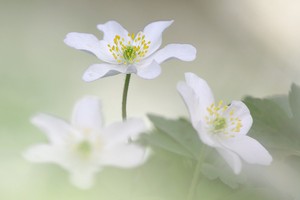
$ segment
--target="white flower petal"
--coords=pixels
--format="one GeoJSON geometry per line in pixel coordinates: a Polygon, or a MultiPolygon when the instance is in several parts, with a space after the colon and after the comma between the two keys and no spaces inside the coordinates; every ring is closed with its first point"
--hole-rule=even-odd
{"type": "MultiPolygon", "coordinates": [[[[83,76],[82,79],[87,82],[90,82],[96,80],[100,78],[111,76],[122,73],[127,73],[132,72],[126,67],[128,66],[120,65],[114,65],[103,63],[101,64],[96,64],[92,65],[85,71],[83,76]]],[[[134,71],[133,69],[132,71],[134,71]]]]}
{"type": "Polygon", "coordinates": [[[76,49],[81,50],[87,51],[92,53],[98,57],[100,59],[102,58],[100,45],[99,41],[95,36],[91,34],[83,33],[72,32],[67,34],[65,39],[64,40],[65,44],[76,49]]]}
{"type": "Polygon", "coordinates": [[[199,103],[198,98],[195,93],[190,86],[188,86],[186,82],[184,82],[182,81],[177,84],[177,89],[179,93],[183,99],[188,109],[190,117],[190,120],[195,128],[199,126],[199,128],[201,127],[197,124],[199,123],[201,119],[200,110],[198,109],[199,103]]]}
{"type": "Polygon", "coordinates": [[[104,35],[102,39],[108,42],[112,42],[115,36],[118,35],[123,38],[126,39],[128,35],[128,31],[121,26],[118,22],[114,21],[109,21],[104,24],[101,24],[97,25],[97,28],[101,31],[102,31],[104,35]]]}
{"type": "Polygon", "coordinates": [[[233,170],[235,174],[239,174],[241,171],[242,165],[241,160],[235,153],[223,148],[216,148],[216,149],[220,155],[224,158],[227,163],[233,170]]]}
{"type": "Polygon", "coordinates": [[[94,183],[94,172],[90,171],[84,171],[78,172],[74,171],[76,172],[72,172],[70,176],[70,180],[73,185],[81,189],[87,189],[91,188],[94,183]]]}
{"type": "Polygon", "coordinates": [[[108,48],[109,43],[106,41],[103,40],[99,41],[99,47],[100,51],[99,49],[100,55],[97,57],[101,60],[105,62],[107,62],[111,64],[118,64],[117,60],[113,57],[113,55],[109,50],[109,46],[108,48]]]}
{"type": "Polygon", "coordinates": [[[203,126],[203,121],[202,123],[201,121],[197,123],[194,127],[196,130],[202,142],[207,145],[213,147],[220,147],[220,146],[209,134],[205,129],[203,126]]]}
{"type": "MultiPolygon", "coordinates": [[[[237,134],[246,135],[250,129],[252,125],[253,121],[249,110],[245,104],[243,102],[239,101],[232,101],[230,105],[224,114],[227,118],[234,117],[232,118],[237,118],[241,120],[242,127],[241,127],[239,132],[233,134],[237,134]],[[230,112],[232,112],[233,110],[233,116],[230,116],[230,112]]],[[[231,129],[229,126],[229,130],[231,129]]]]}
{"type": "Polygon", "coordinates": [[[168,45],[154,53],[151,57],[151,59],[153,59],[160,64],[165,61],[172,58],[176,58],[185,61],[191,61],[195,59],[196,57],[196,48],[191,45],[187,44],[170,44],[168,45]]]}
{"type": "Polygon", "coordinates": [[[185,77],[187,85],[192,89],[198,99],[198,111],[203,121],[204,119],[204,118],[207,114],[207,107],[214,103],[214,99],[213,94],[211,90],[206,81],[194,74],[189,72],[190,73],[185,73],[185,77]]]}
{"type": "Polygon", "coordinates": [[[272,161],[272,157],[266,149],[256,140],[250,137],[246,136],[239,136],[241,137],[237,137],[230,139],[222,141],[222,144],[228,149],[234,152],[239,155],[242,159],[251,164],[269,165],[272,161]]]}
{"type": "Polygon", "coordinates": [[[160,66],[157,62],[153,60],[150,64],[140,65],[142,66],[137,66],[137,75],[142,78],[147,79],[153,79],[160,75],[161,71],[161,67],[160,66]]]}
{"type": "Polygon", "coordinates": [[[66,141],[65,140],[69,133],[73,131],[72,127],[64,121],[63,120],[50,115],[42,114],[38,114],[31,119],[31,122],[43,131],[47,136],[51,143],[56,144],[62,144],[66,141]]]}
{"type": "Polygon", "coordinates": [[[173,20],[169,21],[159,21],[151,23],[146,26],[143,31],[145,35],[145,40],[151,42],[149,46],[148,52],[146,55],[146,56],[150,55],[159,48],[162,42],[162,32],[167,28],[173,23],[173,20]]]}
{"type": "Polygon", "coordinates": [[[100,131],[102,127],[102,118],[101,113],[100,102],[98,98],[94,96],[86,96],[78,101],[75,105],[73,110],[71,123],[76,129],[81,131],[83,133],[90,131],[100,131]]]}
{"type": "Polygon", "coordinates": [[[102,162],[100,162],[104,165],[112,166],[126,168],[135,167],[142,164],[146,161],[148,155],[147,151],[143,148],[137,145],[131,144],[126,144],[122,145],[114,146],[113,148],[105,149],[102,155],[102,162]]]}
{"type": "Polygon", "coordinates": [[[127,143],[130,138],[135,138],[139,135],[144,131],[146,130],[146,127],[144,123],[141,119],[130,118],[123,122],[118,122],[114,123],[102,130],[102,133],[105,138],[106,141],[109,146],[122,143],[127,143]]]}
{"type": "Polygon", "coordinates": [[[50,145],[44,144],[40,144],[31,147],[26,151],[23,153],[23,157],[27,160],[32,162],[49,163],[60,163],[61,159],[60,155],[62,155],[61,151],[57,147],[50,145]]]}

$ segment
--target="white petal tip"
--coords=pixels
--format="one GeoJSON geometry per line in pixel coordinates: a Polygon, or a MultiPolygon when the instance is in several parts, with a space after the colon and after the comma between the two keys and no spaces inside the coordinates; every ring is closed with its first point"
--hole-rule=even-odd
{"type": "Polygon", "coordinates": [[[100,75],[94,72],[88,71],[84,73],[82,77],[82,80],[86,82],[91,82],[101,78],[101,77],[98,76],[100,75]]]}
{"type": "Polygon", "coordinates": [[[273,160],[272,156],[268,153],[267,155],[266,153],[264,160],[257,164],[263,165],[266,166],[272,165],[271,164],[273,160]]]}

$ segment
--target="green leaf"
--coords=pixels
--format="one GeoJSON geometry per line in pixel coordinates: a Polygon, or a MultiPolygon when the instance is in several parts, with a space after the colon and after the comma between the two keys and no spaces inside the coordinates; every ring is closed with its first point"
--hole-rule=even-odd
{"type": "Polygon", "coordinates": [[[239,188],[238,187],[238,186],[246,181],[246,180],[245,176],[241,175],[237,175],[233,173],[232,169],[230,169],[227,165],[227,163],[223,163],[223,165],[222,165],[219,163],[212,163],[214,164],[205,163],[202,167],[202,174],[204,174],[208,179],[213,180],[217,179],[218,178],[225,184],[233,189],[239,188]]]}
{"type": "Polygon", "coordinates": [[[249,135],[253,137],[267,147],[279,150],[284,150],[291,153],[295,153],[300,155],[300,147],[299,143],[300,139],[292,119],[288,115],[281,107],[272,100],[268,99],[260,99],[248,97],[244,100],[250,111],[253,118],[253,125],[250,130],[249,135]]]}
{"type": "Polygon", "coordinates": [[[193,158],[193,155],[184,148],[181,146],[174,140],[166,134],[158,130],[154,130],[147,134],[143,134],[140,139],[140,142],[147,143],[151,145],[152,146],[158,147],[167,151],[183,156],[190,158],[193,158]]]}
{"type": "Polygon", "coordinates": [[[292,117],[293,114],[292,113],[290,106],[289,99],[287,95],[274,95],[276,96],[272,96],[268,98],[268,99],[272,101],[276,104],[290,117],[292,117]]]}
{"type": "Polygon", "coordinates": [[[289,95],[289,101],[290,105],[293,115],[294,118],[298,125],[300,122],[300,87],[294,84],[292,84],[291,89],[289,95]]]}
{"type": "Polygon", "coordinates": [[[165,119],[165,118],[158,116],[150,114],[148,116],[150,120],[158,131],[159,131],[163,134],[167,135],[182,148],[189,152],[196,159],[198,159],[202,144],[199,138],[197,133],[192,126],[191,123],[186,120],[181,118],[176,120],[165,119]]]}

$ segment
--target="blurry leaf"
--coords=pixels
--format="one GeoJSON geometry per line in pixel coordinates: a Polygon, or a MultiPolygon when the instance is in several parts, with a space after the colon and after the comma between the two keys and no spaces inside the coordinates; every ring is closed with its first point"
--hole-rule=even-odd
{"type": "MultiPolygon", "coordinates": [[[[297,121],[299,125],[300,121],[300,87],[294,84],[292,84],[290,93],[289,94],[289,99],[291,110],[294,118],[297,124],[297,121]]],[[[300,132],[299,133],[300,135],[300,132]]]]}
{"type": "Polygon", "coordinates": [[[238,188],[239,185],[245,182],[245,177],[240,174],[241,175],[237,175],[233,173],[232,169],[230,169],[227,165],[217,164],[215,163],[214,165],[206,163],[202,166],[202,172],[208,179],[213,180],[217,179],[218,178],[225,184],[234,189],[238,188]]]}
{"type": "Polygon", "coordinates": [[[210,180],[205,177],[200,177],[199,184],[198,182],[197,188],[195,192],[195,197],[193,200],[203,199],[206,200],[223,200],[223,197],[228,195],[235,191],[231,188],[224,184],[219,180],[210,180]]]}
{"type": "Polygon", "coordinates": [[[268,98],[268,99],[272,101],[276,104],[290,117],[292,117],[292,112],[290,106],[289,99],[287,95],[274,95],[276,96],[272,96],[268,98]]]}
{"type": "Polygon", "coordinates": [[[187,165],[185,158],[176,154],[163,150],[160,148],[153,147],[153,151],[155,152],[145,164],[139,168],[139,173],[136,179],[136,183],[134,187],[134,197],[139,197],[134,199],[141,200],[145,199],[141,197],[156,197],[157,199],[168,200],[181,200],[185,198],[193,172],[191,169],[193,166],[187,165]]]}
{"type": "Polygon", "coordinates": [[[177,142],[167,135],[158,130],[154,130],[147,134],[143,134],[140,139],[140,142],[145,142],[151,145],[152,146],[158,147],[170,152],[183,156],[191,158],[193,158],[193,155],[184,148],[177,143],[177,142]]]}
{"type": "Polygon", "coordinates": [[[149,134],[142,136],[141,140],[148,143],[150,145],[158,147],[185,157],[192,158],[197,160],[198,159],[202,144],[196,132],[191,125],[187,120],[183,119],[172,120],[157,116],[153,115],[148,115],[149,119],[153,124],[156,129],[149,134]]]}
{"type": "MultiPolygon", "coordinates": [[[[299,176],[300,174],[300,157],[296,156],[291,156],[287,157],[285,161],[290,165],[288,166],[291,166],[295,171],[299,172],[299,176]]],[[[300,176],[299,179],[300,181],[300,176]]]]}
{"type": "Polygon", "coordinates": [[[269,99],[260,99],[249,97],[247,97],[244,101],[250,110],[251,114],[253,118],[253,125],[248,135],[252,136],[268,148],[283,150],[292,154],[300,154],[300,147],[299,143],[300,139],[300,134],[298,134],[294,124],[292,120],[284,110],[278,105],[273,101],[269,99]]]}
{"type": "Polygon", "coordinates": [[[186,120],[181,118],[176,120],[174,120],[166,119],[162,117],[149,114],[148,116],[150,120],[157,129],[158,130],[166,134],[179,144],[182,148],[186,149],[189,152],[197,159],[198,159],[198,155],[201,150],[201,146],[202,144],[199,138],[197,133],[192,126],[191,123],[186,120]]]}

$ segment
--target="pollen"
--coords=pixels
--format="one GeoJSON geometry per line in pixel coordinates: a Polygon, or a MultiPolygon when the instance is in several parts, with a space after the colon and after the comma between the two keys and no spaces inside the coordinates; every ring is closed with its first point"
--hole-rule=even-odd
{"type": "Polygon", "coordinates": [[[212,104],[206,108],[207,114],[204,118],[209,128],[210,132],[217,134],[223,133],[227,137],[235,137],[235,133],[239,133],[242,127],[242,122],[238,117],[234,117],[234,111],[232,108],[229,112],[228,107],[228,106],[223,104],[223,101],[219,101],[219,103],[217,104],[212,104]]]}
{"type": "Polygon", "coordinates": [[[140,62],[145,56],[148,53],[149,47],[151,43],[150,41],[146,41],[145,36],[142,31],[137,34],[129,34],[124,38],[118,35],[114,37],[113,41],[114,42],[107,45],[109,51],[113,57],[119,64],[123,64],[128,65],[140,62]]]}

